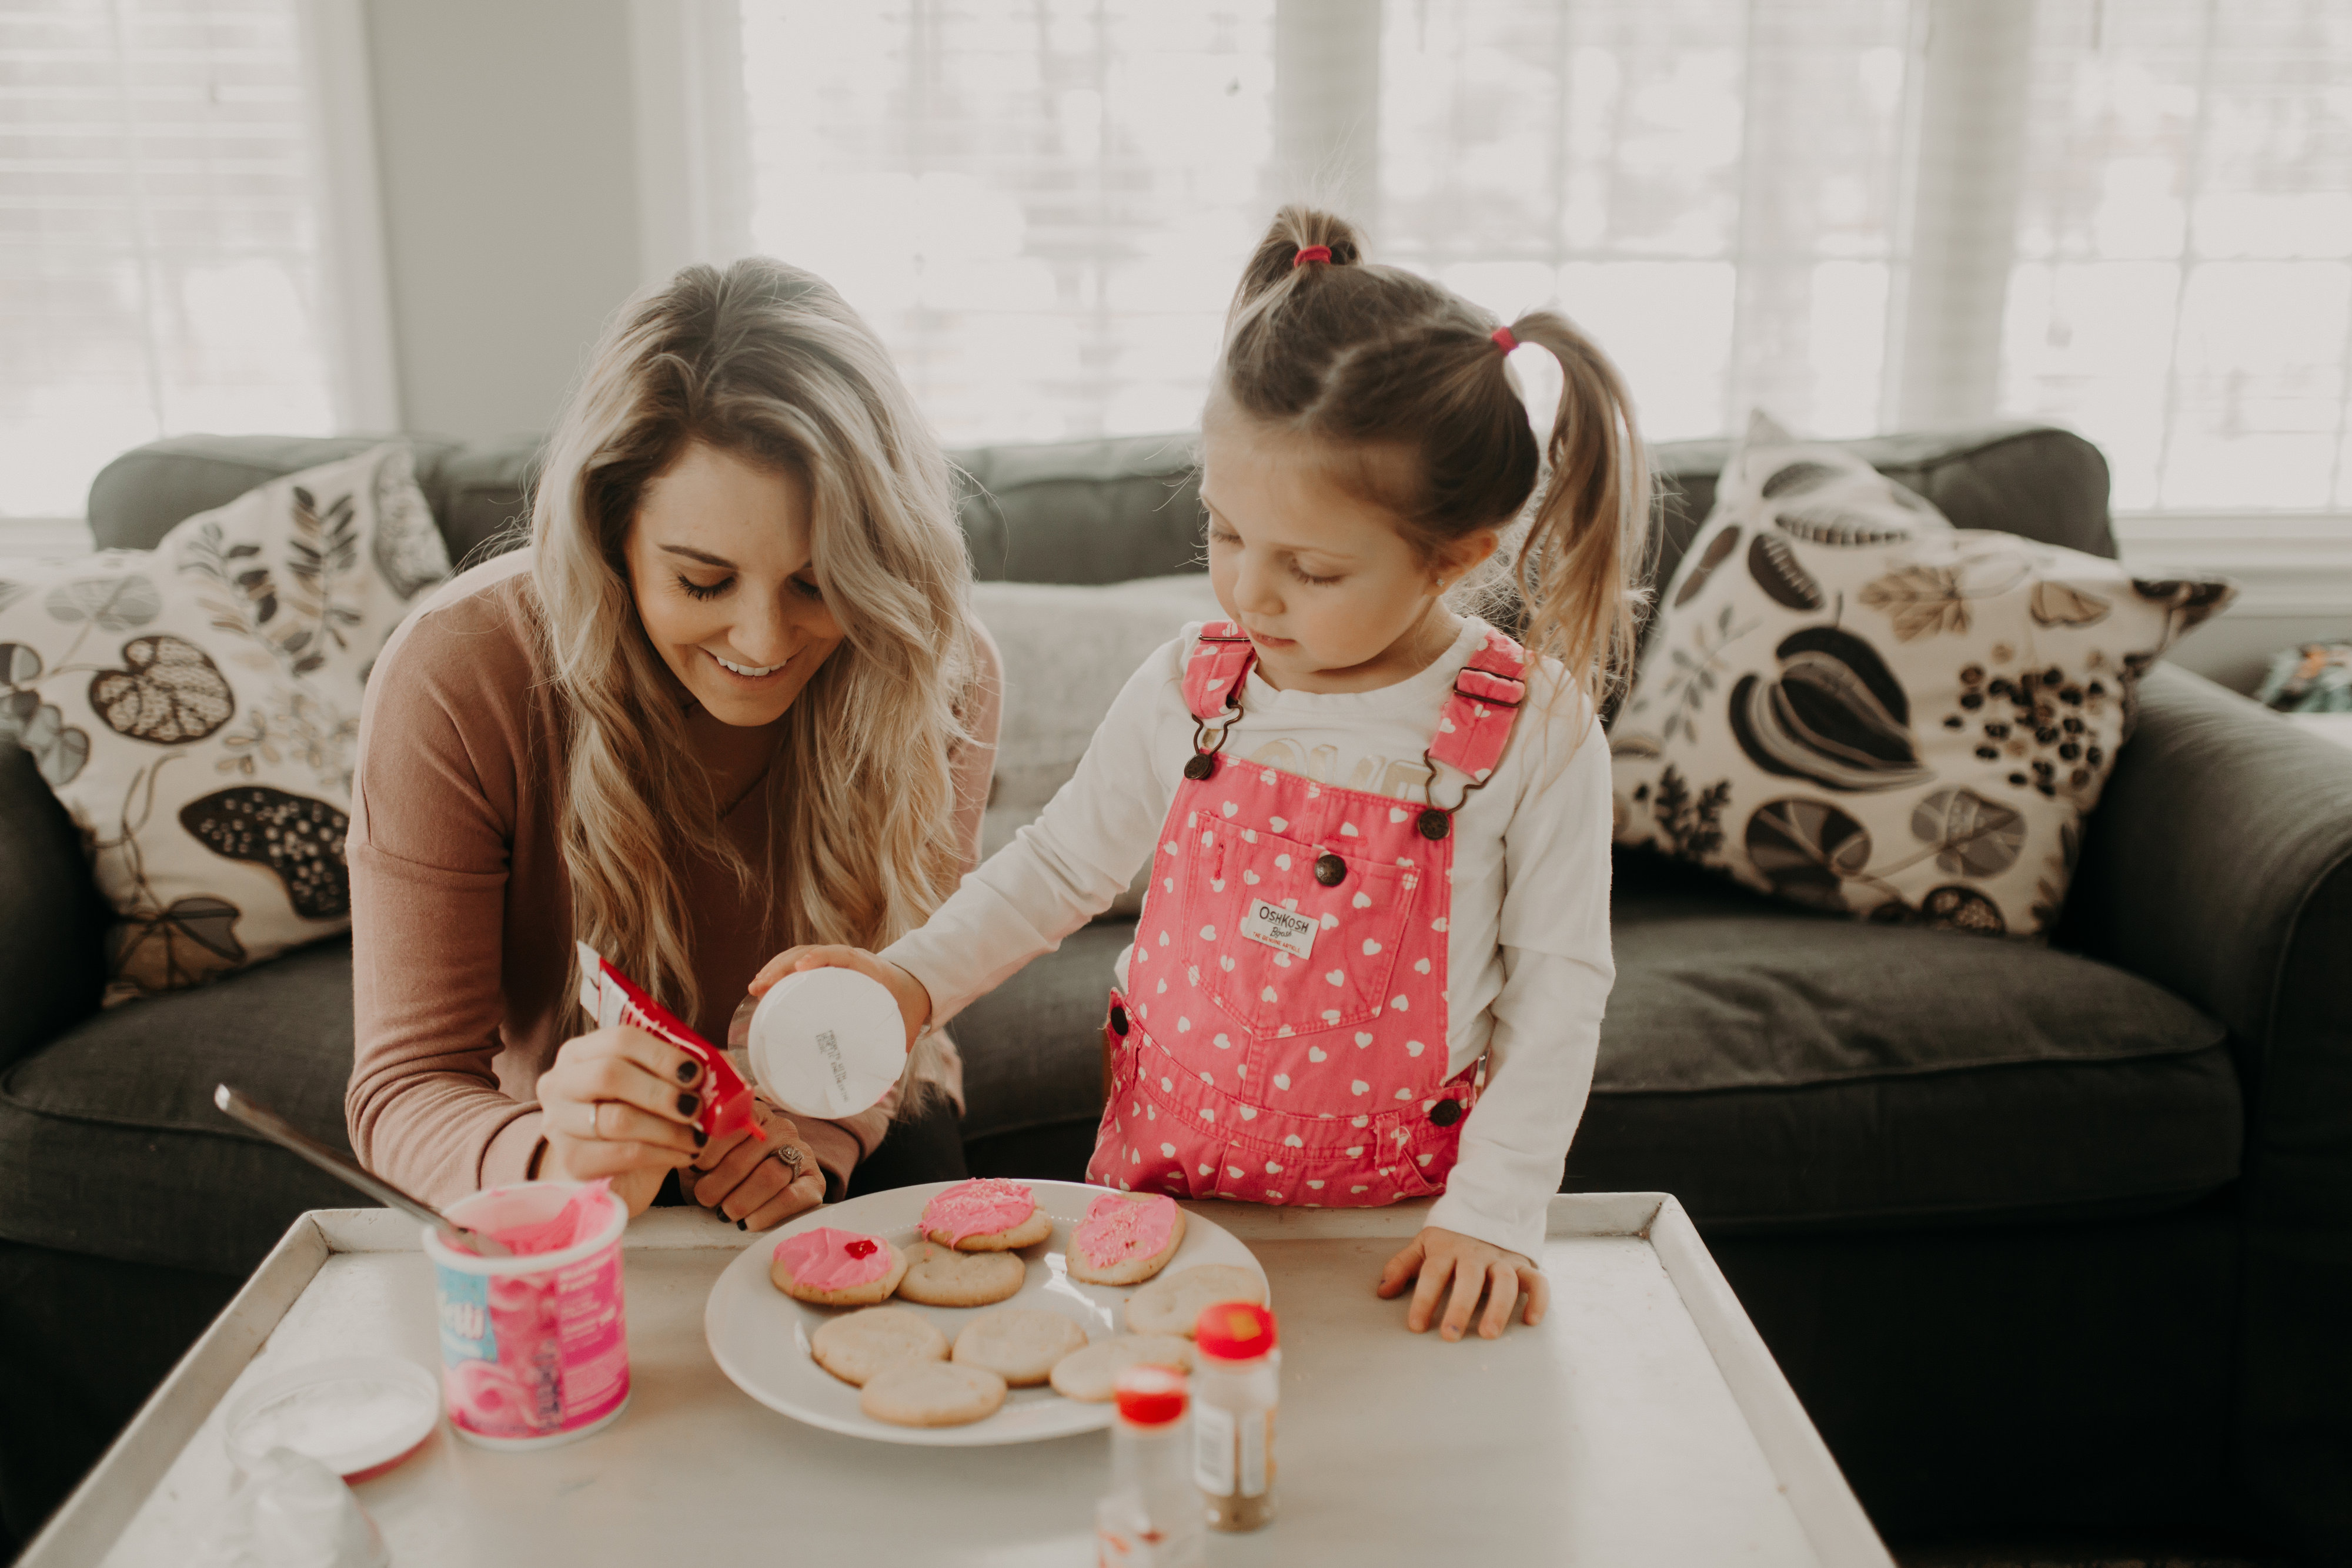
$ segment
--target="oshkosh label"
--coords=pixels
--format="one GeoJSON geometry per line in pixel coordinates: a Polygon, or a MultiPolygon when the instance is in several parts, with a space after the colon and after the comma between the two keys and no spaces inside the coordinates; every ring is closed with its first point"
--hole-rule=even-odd
{"type": "Polygon", "coordinates": [[[1297,958],[1308,958],[1319,925],[1314,917],[1300,915],[1262,899],[1254,900],[1239,931],[1244,938],[1273,947],[1297,958]]]}

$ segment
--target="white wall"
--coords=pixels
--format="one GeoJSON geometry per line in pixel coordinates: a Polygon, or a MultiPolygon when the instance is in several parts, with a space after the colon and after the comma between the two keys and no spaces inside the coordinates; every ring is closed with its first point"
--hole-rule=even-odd
{"type": "Polygon", "coordinates": [[[628,0],[364,0],[401,424],[407,430],[475,439],[540,431],[550,426],[601,325],[640,283],[641,255],[628,0]]]}

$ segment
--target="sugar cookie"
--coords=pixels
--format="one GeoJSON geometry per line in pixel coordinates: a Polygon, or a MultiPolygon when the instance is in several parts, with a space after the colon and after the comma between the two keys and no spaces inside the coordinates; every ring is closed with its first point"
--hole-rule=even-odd
{"type": "Polygon", "coordinates": [[[1152,1281],[1127,1301],[1127,1327],[1133,1333],[1171,1333],[1192,1338],[1199,1313],[1207,1307],[1231,1300],[1265,1304],[1265,1284],[1255,1271],[1236,1265],[1203,1263],[1152,1281]]]}
{"type": "Polygon", "coordinates": [[[946,1187],[929,1199],[919,1221],[919,1227],[931,1240],[966,1251],[992,1251],[1018,1249],[1045,1239],[1051,1234],[1052,1218],[1035,1205],[1033,1190],[1027,1184],[998,1178],[975,1178],[946,1187]]]}
{"type": "Polygon", "coordinates": [[[926,1240],[914,1244],[904,1276],[898,1283],[898,1293],[903,1300],[927,1305],[964,1308],[989,1305],[1016,1295],[1026,1280],[1027,1265],[1017,1254],[1003,1251],[963,1252],[926,1240]]]}
{"type": "Polygon", "coordinates": [[[1154,1364],[1192,1372],[1193,1364],[1193,1345],[1180,1336],[1165,1334],[1122,1334],[1092,1343],[1063,1357],[1053,1368],[1049,1378],[1054,1390],[1068,1398],[1087,1402],[1108,1402],[1113,1398],[1117,1374],[1131,1364],[1154,1364]]]}
{"type": "Polygon", "coordinates": [[[1057,1312],[1038,1309],[1011,1308],[982,1314],[962,1329],[955,1341],[953,1359],[957,1364],[982,1367],[1001,1376],[1011,1386],[1024,1386],[1046,1383],[1055,1363],[1087,1343],[1087,1334],[1077,1323],[1057,1312]]]}
{"type": "Polygon", "coordinates": [[[1074,1228],[1066,1258],[1069,1278],[1082,1282],[1118,1286],[1139,1283],[1158,1274],[1182,1244],[1186,1227],[1185,1216],[1172,1199],[1163,1195],[1108,1193],[1095,1200],[1083,1221],[1074,1228]]]}
{"type": "Polygon", "coordinates": [[[824,1323],[810,1337],[812,1356],[824,1369],[853,1385],[862,1385],[887,1368],[901,1363],[943,1361],[948,1353],[948,1340],[926,1317],[901,1308],[877,1307],[856,1312],[824,1323]]]}
{"type": "Polygon", "coordinates": [[[899,1364],[880,1372],[864,1385],[859,1408],[871,1418],[900,1426],[935,1427],[969,1424],[992,1415],[1006,1399],[1006,1382],[993,1373],[977,1366],[928,1361],[899,1364]]]}
{"type": "Polygon", "coordinates": [[[884,1239],[820,1226],[779,1240],[772,1253],[771,1278],[777,1288],[798,1301],[830,1306],[869,1306],[888,1299],[908,1269],[908,1256],[884,1239]]]}

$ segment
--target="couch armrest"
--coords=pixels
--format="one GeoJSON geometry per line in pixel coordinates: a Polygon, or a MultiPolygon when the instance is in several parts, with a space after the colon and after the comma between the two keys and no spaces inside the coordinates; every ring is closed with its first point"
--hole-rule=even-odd
{"type": "Polygon", "coordinates": [[[2239,1335],[2237,1465],[2259,1521],[2301,1550],[2327,1561],[2352,1559],[2352,1337],[2342,1327],[2352,1295],[2352,752],[2305,734],[2207,680],[2161,665],[2142,684],[2139,723],[2090,822],[2060,940],[2163,984],[2220,1019],[2230,1029],[2249,1112],[2240,1202],[2245,1230],[2243,1315],[2239,1335]]]}
{"type": "Polygon", "coordinates": [[[31,753],[0,735],[0,1069],[39,1048],[97,1009],[105,980],[103,946],[110,912],[97,893],[78,830],[38,772],[31,753]]]}

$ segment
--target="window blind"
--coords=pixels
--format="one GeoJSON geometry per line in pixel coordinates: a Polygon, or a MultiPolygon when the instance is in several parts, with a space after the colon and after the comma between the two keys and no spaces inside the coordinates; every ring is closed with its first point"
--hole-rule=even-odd
{"type": "Polygon", "coordinates": [[[0,517],[78,517],[91,474],[123,449],[164,434],[193,431],[321,433],[332,427],[333,403],[320,319],[320,211],[295,0],[9,0],[0,6],[0,517]]]}

